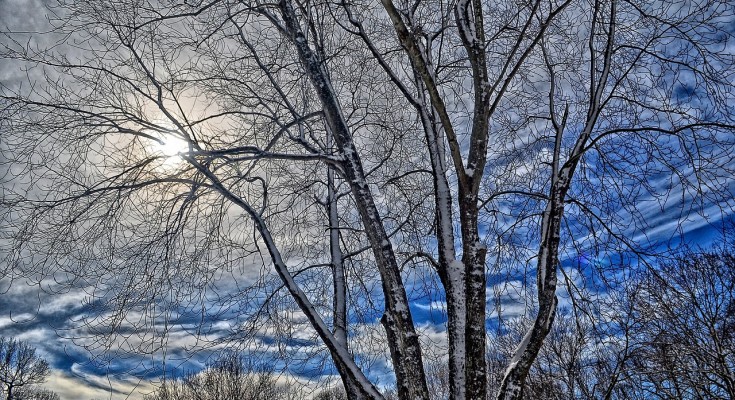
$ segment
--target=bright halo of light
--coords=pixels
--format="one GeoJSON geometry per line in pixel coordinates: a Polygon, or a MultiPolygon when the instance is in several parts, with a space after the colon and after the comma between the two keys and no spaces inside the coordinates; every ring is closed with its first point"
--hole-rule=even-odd
{"type": "Polygon", "coordinates": [[[172,135],[166,135],[161,138],[161,142],[155,144],[155,151],[167,157],[172,157],[178,155],[182,153],[188,152],[189,146],[186,141],[176,137],[172,135]]]}
{"type": "Polygon", "coordinates": [[[179,135],[180,131],[176,125],[162,115],[159,115],[150,121],[150,128],[142,130],[148,138],[144,146],[144,153],[146,157],[153,157],[157,160],[153,164],[158,168],[175,168],[184,161],[182,155],[189,153],[190,148],[185,136],[179,135]]]}
{"type": "Polygon", "coordinates": [[[163,134],[159,132],[153,135],[156,139],[150,140],[148,143],[147,153],[158,158],[157,167],[166,169],[174,168],[180,164],[183,160],[181,155],[189,151],[189,145],[187,141],[171,134],[163,134]]]}

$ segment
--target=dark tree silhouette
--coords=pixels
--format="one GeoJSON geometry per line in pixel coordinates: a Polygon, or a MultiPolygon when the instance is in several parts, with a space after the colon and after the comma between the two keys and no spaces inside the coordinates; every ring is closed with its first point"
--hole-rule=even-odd
{"type": "Polygon", "coordinates": [[[656,268],[644,273],[634,306],[638,327],[638,344],[628,378],[642,383],[641,393],[648,398],[710,398],[735,398],[735,337],[732,330],[735,320],[732,310],[735,303],[735,254],[729,249],[714,251],[688,251],[679,253],[656,268]]]}
{"type": "Polygon", "coordinates": [[[26,342],[12,338],[0,337],[0,382],[3,386],[3,390],[6,400],[25,399],[30,392],[30,386],[42,383],[50,373],[48,363],[36,354],[36,349],[26,342]]]}
{"type": "Polygon", "coordinates": [[[146,400],[222,400],[237,399],[260,400],[296,400],[304,398],[304,392],[294,385],[279,383],[277,378],[272,372],[259,370],[249,363],[245,357],[235,352],[225,352],[214,362],[201,371],[193,373],[189,373],[178,379],[165,380],[154,393],[146,396],[146,400]]]}

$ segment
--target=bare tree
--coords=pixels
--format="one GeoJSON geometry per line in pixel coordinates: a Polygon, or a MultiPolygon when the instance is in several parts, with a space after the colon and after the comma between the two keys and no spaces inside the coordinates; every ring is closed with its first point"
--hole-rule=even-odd
{"type": "MultiPolygon", "coordinates": [[[[205,2],[61,2],[53,11],[57,44],[43,48],[21,32],[5,35],[2,58],[28,69],[28,83],[2,86],[3,180],[3,258],[9,276],[76,287],[94,286],[95,304],[113,310],[85,320],[104,350],[121,345],[114,335],[144,330],[143,341],[123,340],[122,351],[154,351],[182,310],[200,310],[204,322],[230,311],[239,317],[260,317],[284,287],[331,357],[352,399],[384,397],[366,374],[357,337],[350,336],[350,311],[357,321],[363,307],[379,310],[400,399],[430,399],[422,350],[409,304],[416,287],[410,278],[425,270],[446,303],[450,399],[485,399],[487,388],[486,336],[488,269],[499,279],[512,279],[519,271],[532,270],[528,299],[536,313],[507,360],[496,392],[499,399],[521,399],[526,378],[555,320],[560,260],[588,252],[602,255],[621,250],[644,256],[658,244],[645,235],[663,221],[649,217],[653,209],[677,209],[682,218],[669,231],[677,232],[690,215],[731,212],[733,162],[733,4],[718,1],[656,2],[605,0],[578,3],[570,1],[338,2],[280,0],[276,3],[213,0],[205,2]],[[272,267],[281,283],[274,287],[252,269],[253,262],[272,267]],[[236,282],[236,290],[222,294],[223,275],[236,282]],[[248,309],[251,298],[264,306],[248,309]]],[[[605,278],[617,272],[599,268],[605,278]]]]}
{"type": "Polygon", "coordinates": [[[241,354],[231,352],[227,352],[202,371],[187,374],[181,378],[177,379],[164,380],[159,388],[152,394],[145,397],[149,400],[217,400],[236,399],[259,400],[292,400],[304,398],[304,393],[300,392],[298,387],[284,383],[279,383],[273,373],[266,371],[259,371],[246,361],[241,354]]]}
{"type": "Polygon", "coordinates": [[[336,387],[319,392],[314,398],[316,400],[348,400],[348,396],[344,388],[336,387]]]}
{"type": "Polygon", "coordinates": [[[15,392],[14,398],[20,400],[60,400],[60,396],[56,393],[50,390],[36,387],[27,387],[15,392]]]}
{"type": "MultiPolygon", "coordinates": [[[[8,400],[19,399],[27,399],[34,398],[30,394],[35,392],[31,390],[31,386],[44,382],[49,373],[49,368],[48,363],[36,354],[36,349],[26,342],[10,338],[0,337],[0,382],[3,386],[3,390],[4,398],[8,400]]],[[[46,396],[51,394],[47,393],[41,395],[46,396]]]]}
{"type": "Polygon", "coordinates": [[[649,398],[735,398],[735,340],[732,330],[734,316],[732,312],[735,299],[735,258],[730,250],[702,252],[689,251],[676,254],[673,259],[664,261],[660,267],[645,274],[641,281],[641,291],[637,297],[635,307],[640,328],[638,341],[642,344],[635,353],[630,375],[640,386],[640,391],[649,398]]]}
{"type": "MultiPolygon", "coordinates": [[[[537,359],[531,369],[525,383],[524,392],[529,398],[540,399],[615,399],[636,398],[629,396],[635,392],[628,387],[624,381],[632,371],[631,350],[632,333],[625,330],[631,327],[604,319],[599,315],[577,313],[567,309],[562,309],[557,317],[557,321],[539,352],[537,359]]],[[[492,350],[489,354],[490,371],[489,382],[494,383],[500,382],[503,376],[503,368],[513,353],[513,346],[527,330],[532,321],[522,318],[514,318],[505,322],[501,331],[492,338],[492,350]]],[[[625,303],[618,303],[607,310],[620,313],[621,319],[626,319],[625,303]]],[[[610,296],[620,300],[619,293],[606,293],[610,296]]]]}
{"type": "MultiPolygon", "coordinates": [[[[732,252],[728,250],[686,250],[661,258],[646,266],[637,266],[640,270],[621,287],[609,288],[597,298],[593,309],[582,307],[560,310],[556,323],[543,345],[526,381],[524,391],[530,397],[540,399],[609,399],[732,398],[730,390],[735,362],[731,328],[732,324],[733,283],[732,252]]],[[[491,367],[490,383],[502,380],[502,367],[512,355],[512,346],[532,322],[523,318],[514,318],[507,321],[491,341],[493,351],[488,354],[491,367]]]]}

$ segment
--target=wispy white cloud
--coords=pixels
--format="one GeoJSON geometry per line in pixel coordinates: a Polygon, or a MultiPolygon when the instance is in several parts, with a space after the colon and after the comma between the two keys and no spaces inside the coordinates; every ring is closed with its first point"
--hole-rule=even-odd
{"type": "MultiPolygon", "coordinates": [[[[138,379],[120,379],[113,377],[100,377],[88,374],[83,372],[79,375],[72,374],[54,369],[45,383],[44,387],[57,393],[62,400],[85,400],[97,399],[101,400],[105,399],[114,400],[139,400],[143,399],[144,395],[153,392],[154,386],[148,382],[138,379]]],[[[75,374],[79,372],[79,368],[76,368],[75,374]]]]}

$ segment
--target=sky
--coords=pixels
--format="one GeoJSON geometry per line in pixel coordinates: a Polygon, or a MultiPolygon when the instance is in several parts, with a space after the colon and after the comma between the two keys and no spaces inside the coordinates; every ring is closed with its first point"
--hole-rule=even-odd
{"type": "MultiPolygon", "coordinates": [[[[26,341],[35,347],[40,355],[52,365],[52,373],[43,386],[57,392],[63,400],[82,399],[138,399],[156,387],[150,382],[160,376],[160,370],[146,371],[154,359],[160,361],[160,352],[152,356],[125,354],[123,358],[104,359],[108,354],[89,351],[79,345],[85,342],[74,328],[79,320],[90,312],[89,307],[82,304],[84,292],[73,292],[50,295],[36,287],[16,282],[9,288],[7,280],[0,280],[2,292],[0,296],[0,336],[13,337],[26,341]]],[[[169,332],[168,347],[170,362],[179,373],[199,370],[218,353],[220,347],[194,353],[189,352],[191,337],[185,328],[173,326],[169,332]]],[[[412,312],[427,347],[445,348],[446,342],[442,324],[445,319],[443,312],[444,303],[440,300],[429,302],[422,300],[412,303],[412,312]]],[[[523,285],[518,281],[497,282],[498,288],[489,286],[488,293],[502,290],[503,314],[505,318],[525,314],[523,285]]],[[[278,362],[272,356],[283,349],[275,349],[278,339],[264,332],[257,342],[249,344],[248,349],[260,346],[252,355],[260,355],[262,363],[278,362]]],[[[715,226],[693,224],[694,228],[686,233],[690,241],[706,246],[720,235],[715,226]]],[[[320,366],[295,361],[288,369],[300,377],[304,384],[311,379],[322,379],[320,366]]],[[[297,360],[301,357],[308,359],[308,352],[320,346],[308,336],[303,343],[294,343],[291,355],[297,360]]],[[[355,333],[369,339],[381,333],[376,319],[375,323],[354,327],[355,333]]],[[[371,370],[371,375],[385,383],[390,381],[388,368],[383,361],[378,361],[371,370]]],[[[489,317],[489,327],[498,315],[492,311],[489,317]]],[[[560,305],[569,304],[562,293],[560,305]]],[[[300,324],[304,330],[311,331],[301,320],[300,324]]],[[[323,358],[317,358],[315,362],[319,364],[323,358]]]]}
{"type": "MultiPolygon", "coordinates": [[[[111,350],[106,352],[98,351],[91,327],[84,324],[85,319],[98,317],[95,304],[89,302],[89,288],[83,286],[53,294],[57,286],[51,281],[41,282],[41,286],[0,278],[0,335],[25,340],[36,348],[39,354],[51,364],[52,372],[44,386],[58,393],[62,399],[139,399],[154,388],[152,381],[160,378],[163,350],[156,350],[147,355],[124,352],[125,347],[139,339],[134,331],[121,342],[108,343],[111,350]]],[[[295,337],[291,342],[280,342],[277,333],[262,325],[256,340],[243,346],[263,363],[275,362],[277,370],[284,369],[298,376],[302,382],[323,378],[322,358],[311,356],[318,353],[323,357],[322,346],[313,340],[313,333],[302,315],[297,312],[286,312],[278,316],[286,320],[295,337]],[[285,353],[293,357],[292,365],[279,364],[277,355],[285,353]]],[[[664,243],[681,239],[691,244],[705,246],[716,244],[719,239],[723,222],[731,222],[720,214],[721,204],[709,203],[682,216],[681,210],[688,197],[674,192],[665,207],[651,201],[649,210],[641,209],[651,223],[646,233],[648,241],[664,243]]],[[[216,340],[226,337],[237,321],[213,318],[205,323],[211,344],[204,350],[192,353],[190,349],[197,346],[194,333],[199,322],[196,313],[188,314],[182,310],[168,330],[165,352],[169,371],[197,371],[208,363],[224,346],[216,340]]],[[[357,355],[371,365],[370,376],[384,383],[391,383],[385,347],[377,338],[381,331],[377,315],[371,315],[353,328],[356,339],[367,352],[357,355]]],[[[445,349],[443,299],[422,297],[412,302],[412,311],[427,348],[445,349]]],[[[0,30],[31,31],[45,24],[42,0],[0,0],[0,9],[13,11],[0,13],[0,30]]],[[[500,280],[489,279],[488,293],[497,293],[498,285],[503,285],[501,299],[505,317],[525,313],[523,277],[517,276],[508,283],[500,280]]],[[[23,78],[19,71],[0,67],[0,77],[5,82],[23,78]]],[[[224,280],[218,283],[224,292],[236,292],[236,285],[224,280]]],[[[728,180],[726,191],[735,192],[735,180],[728,180]]],[[[570,265],[584,257],[573,260],[564,260],[561,265],[570,265]]],[[[498,315],[490,313],[490,321],[498,315]]]]}
{"type": "MultiPolygon", "coordinates": [[[[29,286],[22,282],[10,282],[5,278],[0,278],[0,336],[13,337],[27,342],[36,348],[38,354],[50,363],[52,372],[43,386],[58,393],[62,400],[121,399],[140,399],[143,393],[149,393],[152,387],[149,382],[130,375],[107,375],[104,369],[99,369],[92,360],[91,354],[70,340],[64,338],[70,333],[66,330],[69,320],[84,315],[85,307],[82,303],[84,292],[69,292],[50,295],[36,286],[29,286]]],[[[40,27],[46,26],[45,0],[0,0],[0,31],[38,31],[40,27]]],[[[0,64],[0,80],[5,84],[22,78],[22,71],[11,70],[8,66],[0,64]]]]}

